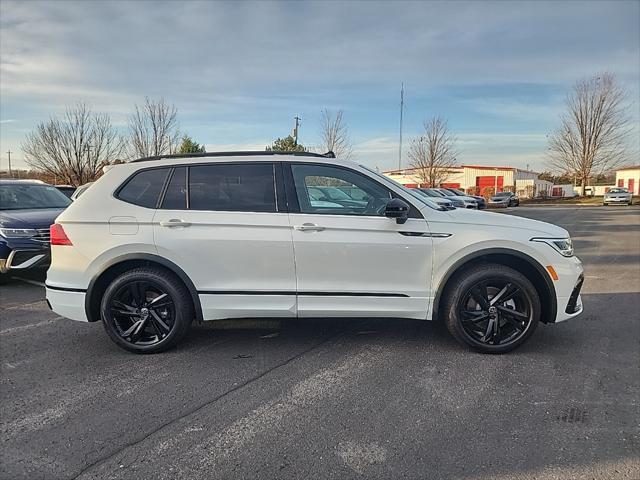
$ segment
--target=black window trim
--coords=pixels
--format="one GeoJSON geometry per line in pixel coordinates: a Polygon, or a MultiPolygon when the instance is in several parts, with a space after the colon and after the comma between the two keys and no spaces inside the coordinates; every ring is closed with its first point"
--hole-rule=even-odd
{"type": "Polygon", "coordinates": [[[156,166],[137,170],[127,177],[115,191],[112,196],[118,200],[141,208],[145,208],[153,210],[157,210],[164,197],[164,192],[168,184],[168,179],[171,177],[174,165],[164,165],[162,166],[156,166]],[[120,198],[120,193],[137,175],[148,171],[157,170],[161,170],[163,169],[167,170],[160,192],[156,201],[155,207],[149,207],[142,205],[120,198]]]}
{"type": "Polygon", "coordinates": [[[417,207],[409,200],[398,194],[385,185],[381,183],[376,179],[359,171],[345,166],[328,163],[314,162],[300,162],[288,161],[284,169],[285,187],[289,208],[289,213],[295,213],[309,215],[326,215],[369,218],[382,218],[378,215],[362,215],[356,214],[319,212],[307,213],[301,212],[297,192],[291,166],[296,165],[304,165],[328,167],[344,170],[365,177],[390,193],[391,198],[398,198],[408,203],[410,206],[409,218],[420,219],[424,219],[424,217],[417,207]]]}
{"type": "MultiPolygon", "coordinates": [[[[278,165],[283,162],[263,161],[249,161],[245,162],[233,161],[228,162],[209,162],[187,163],[173,164],[169,166],[157,166],[141,169],[135,172],[123,182],[122,186],[117,189],[116,194],[129,182],[132,177],[141,172],[156,169],[167,168],[171,168],[170,177],[172,178],[174,170],[182,167],[186,167],[186,210],[178,209],[182,211],[223,212],[250,213],[287,213],[285,196],[279,196],[278,179],[278,165]],[[272,172],[274,184],[274,196],[276,208],[275,212],[254,211],[244,210],[240,211],[232,210],[195,210],[191,209],[190,200],[190,187],[191,167],[207,166],[214,165],[239,165],[237,164],[248,165],[246,164],[261,165],[267,164],[272,166],[272,172]]],[[[170,178],[164,185],[155,210],[170,210],[161,208],[169,184],[170,178]]],[[[279,189],[283,191],[282,182],[279,189]]]]}

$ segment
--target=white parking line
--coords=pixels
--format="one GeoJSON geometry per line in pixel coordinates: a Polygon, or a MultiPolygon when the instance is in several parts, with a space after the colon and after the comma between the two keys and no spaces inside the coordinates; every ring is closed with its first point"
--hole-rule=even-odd
{"type": "Polygon", "coordinates": [[[15,327],[8,328],[0,331],[0,335],[3,335],[13,333],[20,331],[25,330],[32,328],[46,325],[54,322],[58,320],[64,318],[60,316],[55,317],[55,318],[40,322],[33,324],[28,324],[15,327]]]}
{"type": "Polygon", "coordinates": [[[33,280],[21,278],[19,277],[12,277],[12,279],[17,280],[30,284],[37,286],[44,287],[46,283],[33,280]]]}

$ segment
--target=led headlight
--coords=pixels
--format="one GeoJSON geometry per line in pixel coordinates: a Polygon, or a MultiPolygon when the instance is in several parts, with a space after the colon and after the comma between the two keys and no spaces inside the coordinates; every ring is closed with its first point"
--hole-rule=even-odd
{"type": "Polygon", "coordinates": [[[29,238],[36,235],[37,231],[33,229],[0,228],[0,235],[6,238],[29,238]]]}
{"type": "Polygon", "coordinates": [[[570,257],[574,254],[572,241],[571,238],[532,238],[531,241],[546,243],[552,247],[562,255],[566,257],[570,257]]]}

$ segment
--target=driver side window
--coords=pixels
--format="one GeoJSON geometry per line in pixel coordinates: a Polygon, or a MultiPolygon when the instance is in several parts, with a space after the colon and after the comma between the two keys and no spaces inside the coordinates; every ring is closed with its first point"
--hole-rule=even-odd
{"type": "Polygon", "coordinates": [[[308,164],[292,164],[291,168],[301,213],[318,214],[384,216],[384,208],[391,197],[390,192],[384,187],[366,176],[354,171],[330,166],[308,164]]]}

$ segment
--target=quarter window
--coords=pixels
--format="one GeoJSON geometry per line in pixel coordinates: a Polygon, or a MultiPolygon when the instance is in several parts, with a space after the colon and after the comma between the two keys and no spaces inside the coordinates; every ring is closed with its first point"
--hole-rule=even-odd
{"type": "Polygon", "coordinates": [[[168,168],[163,168],[159,169],[153,169],[141,171],[133,176],[121,189],[117,194],[117,198],[126,202],[149,208],[156,208],[158,203],[159,197],[170,169],[168,168]]]}
{"type": "Polygon", "coordinates": [[[381,185],[366,176],[351,170],[321,165],[313,165],[295,164],[291,166],[301,213],[319,213],[347,215],[383,216],[385,207],[391,197],[390,192],[381,185]]]}
{"type": "Polygon", "coordinates": [[[276,200],[274,180],[274,166],[270,163],[255,163],[241,164],[214,164],[190,167],[189,174],[189,208],[195,210],[230,211],[261,212],[276,212],[276,200]]]}

